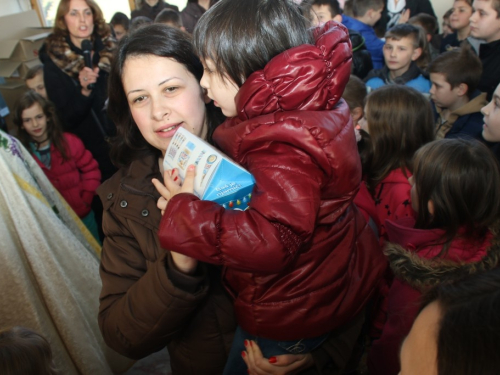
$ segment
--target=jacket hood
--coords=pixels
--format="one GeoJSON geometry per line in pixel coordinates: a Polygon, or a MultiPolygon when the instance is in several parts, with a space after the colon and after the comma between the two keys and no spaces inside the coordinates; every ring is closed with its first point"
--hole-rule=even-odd
{"type": "Polygon", "coordinates": [[[457,280],[468,275],[474,274],[495,268],[499,265],[500,255],[500,243],[499,232],[500,226],[497,224],[489,228],[491,232],[483,242],[484,250],[478,249],[478,253],[481,252],[485,255],[480,259],[476,261],[466,261],[458,262],[448,259],[434,257],[432,258],[426,258],[417,252],[406,249],[400,244],[392,242],[387,243],[384,249],[384,254],[387,256],[390,266],[396,277],[406,282],[412,287],[421,291],[445,281],[457,280]]]}
{"type": "Polygon", "coordinates": [[[344,25],[331,21],[314,30],[315,45],[305,44],[290,49],[276,56],[268,63],[264,69],[252,73],[240,89],[236,97],[236,101],[239,119],[243,121],[258,116],[283,111],[301,110],[314,111],[329,110],[335,107],[339,100],[349,79],[351,68],[351,44],[348,32],[344,25]]]}

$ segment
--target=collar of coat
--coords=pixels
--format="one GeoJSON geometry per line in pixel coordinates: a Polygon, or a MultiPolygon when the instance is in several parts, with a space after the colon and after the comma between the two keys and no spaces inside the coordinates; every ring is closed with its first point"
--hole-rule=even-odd
{"type": "Polygon", "coordinates": [[[441,258],[423,258],[416,253],[408,250],[396,243],[388,243],[384,249],[384,253],[387,257],[391,268],[397,278],[407,283],[414,288],[422,291],[434,286],[442,282],[456,280],[472,274],[483,272],[498,267],[500,258],[500,226],[498,222],[495,225],[489,228],[492,235],[492,239],[490,244],[486,251],[486,255],[480,260],[476,262],[457,262],[441,258]]]}
{"type": "MultiPolygon", "coordinates": [[[[71,43],[69,37],[61,35],[51,34],[46,41],[46,49],[48,54],[52,60],[58,67],[72,78],[77,79],[80,71],[85,67],[85,63],[82,51],[71,43]]],[[[109,72],[113,53],[117,45],[115,40],[111,33],[107,33],[101,36],[94,32],[91,38],[94,48],[94,52],[99,54],[99,58],[98,67],[102,70],[109,72]]]]}

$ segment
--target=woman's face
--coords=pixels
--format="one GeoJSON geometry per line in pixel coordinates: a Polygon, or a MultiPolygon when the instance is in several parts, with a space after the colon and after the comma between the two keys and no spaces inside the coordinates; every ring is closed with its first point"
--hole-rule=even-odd
{"type": "Polygon", "coordinates": [[[148,143],[164,154],[178,128],[182,127],[201,138],[205,138],[207,134],[205,98],[202,89],[194,75],[183,65],[170,58],[160,57],[154,55],[128,56],[123,68],[122,82],[132,116],[142,135],[148,143]]]}
{"type": "Polygon", "coordinates": [[[41,143],[47,139],[47,118],[43,111],[43,110],[39,103],[34,103],[32,106],[22,111],[22,127],[30,136],[34,141],[41,143]]]}
{"type": "Polygon", "coordinates": [[[94,28],[94,23],[92,11],[91,9],[84,0],[70,0],[68,13],[63,17],[70,36],[71,41],[80,49],[82,40],[89,39],[93,32],[94,28]]]}

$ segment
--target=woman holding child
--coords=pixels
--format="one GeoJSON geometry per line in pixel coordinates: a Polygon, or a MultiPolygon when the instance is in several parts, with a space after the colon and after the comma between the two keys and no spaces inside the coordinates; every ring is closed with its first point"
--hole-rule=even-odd
{"type": "MultiPolygon", "coordinates": [[[[103,227],[105,234],[100,272],[103,285],[100,302],[99,324],[106,343],[119,352],[133,358],[140,358],[168,346],[173,374],[221,374],[226,362],[236,325],[231,301],[221,283],[220,269],[161,248],[157,234],[161,214],[156,205],[159,195],[151,182],[152,178],[162,179],[162,158],[176,129],[180,126],[210,141],[212,132],[222,120],[220,111],[208,100],[199,84],[203,73],[203,67],[194,52],[189,36],[179,30],[160,25],[151,25],[137,31],[122,42],[110,74],[110,114],[117,125],[118,136],[112,146],[112,158],[122,168],[98,189],[104,208],[103,227]]],[[[325,368],[330,368],[350,355],[340,343],[342,337],[353,334],[348,325],[336,331],[334,343],[329,340],[309,355],[276,356],[272,364],[261,356],[257,347],[252,353],[251,373],[257,371],[256,362],[260,361],[258,373],[284,373],[312,367],[321,373],[325,368]]]]}

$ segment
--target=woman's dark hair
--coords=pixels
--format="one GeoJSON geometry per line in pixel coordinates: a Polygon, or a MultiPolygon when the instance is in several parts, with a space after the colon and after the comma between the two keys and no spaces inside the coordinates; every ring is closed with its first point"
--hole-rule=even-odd
{"type": "Polygon", "coordinates": [[[489,149],[479,141],[471,139],[443,139],[435,141],[423,146],[416,152],[413,165],[413,176],[418,198],[418,209],[416,227],[424,229],[433,228],[439,228],[445,231],[446,244],[450,242],[459,232],[460,228],[464,228],[462,236],[479,239],[484,236],[488,228],[498,219],[500,210],[500,178],[499,167],[496,159],[489,149]],[[433,202],[434,210],[432,216],[427,208],[429,200],[433,202]]]}
{"type": "Polygon", "coordinates": [[[199,19],[194,34],[194,44],[199,56],[203,60],[211,59],[219,75],[228,77],[240,87],[243,83],[253,72],[263,69],[272,58],[288,49],[296,46],[313,42],[312,36],[307,29],[309,22],[302,14],[299,6],[291,0],[221,0],[212,7],[199,19]]]}
{"type": "MultiPolygon", "coordinates": [[[[55,107],[51,102],[35,92],[30,90],[22,94],[15,106],[13,117],[13,121],[18,129],[18,138],[27,149],[31,150],[29,142],[36,143],[26,131],[23,126],[23,111],[38,103],[46,117],[48,138],[54,146],[62,155],[64,160],[70,160],[67,151],[67,144],[63,134],[63,130],[56,113],[55,107]]],[[[37,148],[40,146],[37,143],[37,148]]]]}
{"type": "Polygon", "coordinates": [[[424,295],[422,309],[433,302],[437,302],[441,313],[437,336],[437,361],[438,375],[493,375],[498,374],[500,366],[500,268],[490,270],[466,277],[457,281],[441,283],[424,295]]]}
{"type": "MultiPolygon", "coordinates": [[[[158,155],[162,153],[153,147],[144,139],[132,117],[122,83],[122,75],[125,62],[129,57],[134,56],[152,55],[160,57],[170,58],[183,65],[199,82],[203,74],[203,67],[195,52],[189,35],[178,29],[160,24],[154,24],[140,28],[131,35],[124,37],[120,44],[111,68],[109,80],[109,102],[108,109],[109,115],[116,125],[118,135],[112,140],[111,151],[111,157],[116,166],[127,166],[134,160],[150,154],[158,155]]],[[[212,142],[211,137],[215,129],[224,119],[221,111],[210,102],[206,107],[206,116],[208,128],[207,141],[212,142]]]]}
{"type": "Polygon", "coordinates": [[[373,150],[373,157],[368,172],[368,183],[369,189],[373,193],[375,188],[392,170],[401,169],[404,174],[408,171],[412,172],[412,160],[415,152],[423,145],[434,139],[434,118],[430,102],[418,91],[407,86],[394,84],[384,86],[373,91],[367,96],[365,117],[367,122],[373,150]]]}
{"type": "Polygon", "coordinates": [[[27,374],[48,375],[57,375],[59,374],[53,361],[52,352],[49,344],[43,336],[29,329],[22,327],[14,327],[6,330],[0,331],[0,374],[5,375],[23,375],[27,374]]]}

